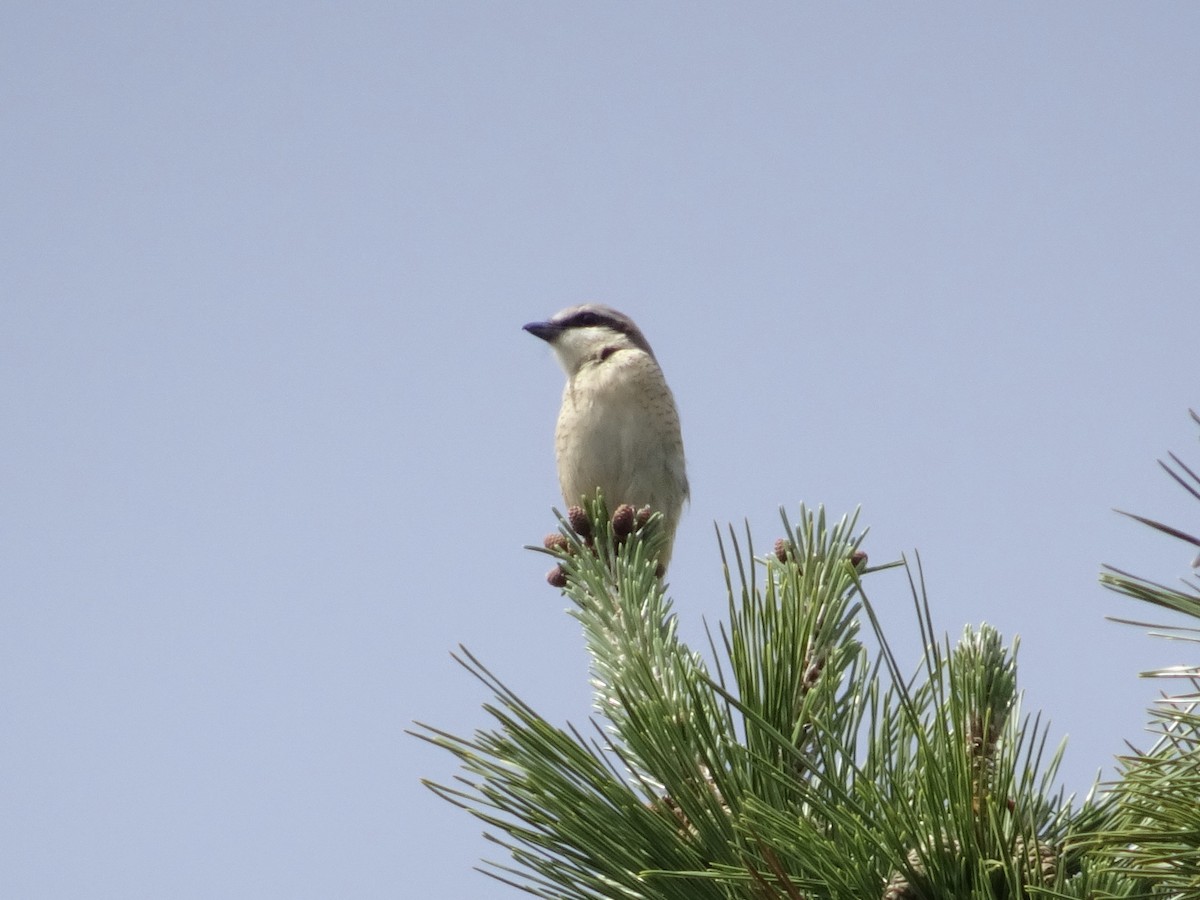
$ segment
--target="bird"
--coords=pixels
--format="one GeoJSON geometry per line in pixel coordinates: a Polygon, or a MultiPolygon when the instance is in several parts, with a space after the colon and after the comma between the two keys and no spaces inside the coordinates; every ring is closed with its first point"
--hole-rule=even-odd
{"type": "Polygon", "coordinates": [[[648,341],[630,317],[610,307],[598,304],[586,304],[563,309],[547,320],[523,325],[524,330],[550,344],[567,377],[555,432],[556,462],[561,491],[567,506],[580,504],[600,490],[611,511],[623,503],[660,512],[667,543],[657,563],[664,574],[673,551],[674,537],[689,490],[679,416],[675,400],[648,341]]]}

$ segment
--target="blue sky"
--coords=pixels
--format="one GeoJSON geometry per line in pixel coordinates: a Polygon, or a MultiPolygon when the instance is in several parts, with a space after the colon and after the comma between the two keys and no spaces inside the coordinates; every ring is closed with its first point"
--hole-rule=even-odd
{"type": "MultiPolygon", "coordinates": [[[[1166,581],[1188,574],[1189,551],[1113,514],[1121,507],[1187,526],[1196,508],[1153,462],[1171,449],[1195,463],[1200,223],[1200,9],[1184,4],[835,5],[338,3],[12,4],[1,12],[0,409],[5,425],[0,485],[0,895],[16,897],[513,897],[469,868],[488,847],[475,821],[431,796],[417,779],[454,777],[450,758],[404,735],[415,718],[462,734],[484,724],[482,690],[447,655],[461,641],[552,721],[583,721],[590,711],[583,638],[543,579],[546,559],[520,549],[552,529],[557,498],[551,437],[562,377],[547,348],[519,328],[574,302],[602,301],[632,314],[653,344],[680,403],[693,496],[680,530],[670,579],[685,636],[698,644],[725,604],[712,524],[748,520],[763,550],[780,534],[778,507],[861,508],[873,563],[920,551],[938,627],[952,634],[983,620],[1020,639],[1026,709],[1046,712],[1053,737],[1071,735],[1063,779],[1078,790],[1140,733],[1153,688],[1137,671],[1182,660],[1181,651],[1103,616],[1154,617],[1095,584],[1104,561],[1166,581]]],[[[868,585],[902,653],[918,657],[905,581],[893,571],[868,585]]]]}

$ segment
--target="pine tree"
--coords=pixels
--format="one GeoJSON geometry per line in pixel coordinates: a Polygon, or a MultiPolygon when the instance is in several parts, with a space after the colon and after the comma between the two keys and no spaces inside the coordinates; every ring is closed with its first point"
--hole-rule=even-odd
{"type": "MultiPolygon", "coordinates": [[[[1096,836],[1095,845],[1109,855],[1113,870],[1126,874],[1144,892],[1167,897],[1200,898],[1200,664],[1174,666],[1145,673],[1145,677],[1184,682],[1183,692],[1163,692],[1160,702],[1151,710],[1151,731],[1157,734],[1157,741],[1146,751],[1135,750],[1122,758],[1121,779],[1112,787],[1113,812],[1106,831],[1096,836]]],[[[1108,566],[1099,579],[1106,587],[1132,598],[1200,620],[1200,579],[1183,579],[1178,587],[1160,584],[1108,566]]],[[[1195,499],[1200,500],[1200,476],[1172,452],[1170,462],[1159,461],[1164,470],[1195,499]]],[[[1185,643],[1200,644],[1200,629],[1176,625],[1152,625],[1155,634],[1185,643]]],[[[1144,524],[1200,550],[1200,537],[1142,516],[1125,514],[1144,524]]],[[[1200,426],[1200,417],[1192,410],[1192,419],[1200,426]]],[[[1200,569],[1200,554],[1191,565],[1200,569]]]]}
{"type": "MultiPolygon", "coordinates": [[[[1200,897],[1200,721],[1194,692],[1169,696],[1154,714],[1160,738],[1153,748],[1124,757],[1120,781],[1077,804],[1054,785],[1063,745],[1051,750],[1042,720],[1020,712],[1015,641],[1008,645],[988,624],[966,629],[955,643],[935,635],[918,558],[867,568],[856,515],[832,523],[821,509],[802,511],[770,554],[755,555],[750,535],[718,534],[729,604],[728,621],[709,635],[708,657],[684,645],[655,563],[663,542],[658,519],[619,509],[610,517],[601,497],[585,511],[575,509],[545,549],[562,568],[557,577],[587,637],[597,715],[586,729],[548,723],[464,648],[457,659],[494,693],[490,726],[461,738],[422,724],[418,735],[457,756],[463,772],[455,785],[428,783],[437,794],[477,815],[511,860],[486,864],[486,873],[542,898],[673,900],[818,900],[1065,897],[1200,897]],[[906,570],[925,649],[916,671],[905,671],[890,648],[867,594],[873,573],[895,564],[906,570]]],[[[1200,618],[1200,592],[1174,590],[1110,569],[1101,580],[1114,590],[1200,618]]],[[[1200,478],[1173,455],[1172,475],[1200,500],[1200,478]]],[[[1194,690],[1200,670],[1190,666],[1150,674],[1188,679],[1194,690]]],[[[1200,546],[1198,539],[1151,521],[1152,526],[1200,546]]]]}

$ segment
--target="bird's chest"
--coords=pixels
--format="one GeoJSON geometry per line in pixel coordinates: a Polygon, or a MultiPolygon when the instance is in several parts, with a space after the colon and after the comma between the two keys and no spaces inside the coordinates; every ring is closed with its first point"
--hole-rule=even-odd
{"type": "Polygon", "coordinates": [[[582,481],[602,486],[621,479],[641,460],[643,446],[648,438],[648,411],[643,392],[636,383],[611,377],[597,377],[588,379],[578,379],[566,388],[556,433],[560,459],[565,457],[569,468],[576,469],[582,481]]]}
{"type": "Polygon", "coordinates": [[[645,425],[646,409],[637,391],[613,384],[611,379],[595,379],[590,382],[570,385],[565,393],[558,428],[567,437],[576,442],[588,444],[598,451],[606,447],[613,451],[633,440],[645,425]]]}

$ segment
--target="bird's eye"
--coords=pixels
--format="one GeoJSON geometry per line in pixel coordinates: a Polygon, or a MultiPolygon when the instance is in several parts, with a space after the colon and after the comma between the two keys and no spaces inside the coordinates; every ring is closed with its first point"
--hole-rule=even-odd
{"type": "Polygon", "coordinates": [[[599,316],[593,312],[581,312],[573,316],[568,322],[571,327],[590,327],[602,324],[599,316]]]}
{"type": "Polygon", "coordinates": [[[603,361],[607,359],[621,348],[614,346],[606,346],[599,352],[599,360],[603,361]]]}

